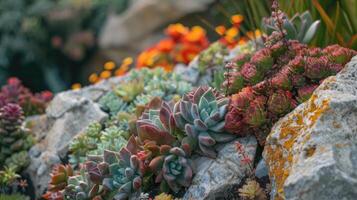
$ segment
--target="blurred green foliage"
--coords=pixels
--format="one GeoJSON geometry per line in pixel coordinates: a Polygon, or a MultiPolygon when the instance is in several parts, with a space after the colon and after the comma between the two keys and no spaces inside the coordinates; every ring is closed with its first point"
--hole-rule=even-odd
{"type": "Polygon", "coordinates": [[[21,78],[25,84],[36,90],[50,89],[55,92],[68,88],[68,83],[72,82],[74,78],[74,74],[80,70],[81,63],[88,59],[91,53],[96,48],[96,37],[108,14],[112,12],[120,13],[125,10],[130,0],[19,0],[0,0],[0,84],[4,83],[7,76],[17,76],[21,78]]]}

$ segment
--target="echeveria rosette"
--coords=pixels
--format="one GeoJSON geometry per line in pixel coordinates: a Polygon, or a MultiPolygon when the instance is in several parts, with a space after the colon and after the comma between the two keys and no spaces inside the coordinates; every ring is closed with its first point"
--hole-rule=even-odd
{"type": "Polygon", "coordinates": [[[174,105],[174,116],[177,126],[186,132],[187,136],[183,140],[183,147],[188,145],[191,150],[196,150],[204,155],[212,158],[216,158],[215,144],[222,142],[226,142],[232,140],[234,136],[225,132],[224,128],[225,124],[224,118],[227,111],[228,102],[229,100],[212,88],[202,86],[187,94],[178,102],[174,105]]]}
{"type": "Polygon", "coordinates": [[[109,168],[109,177],[103,179],[103,185],[111,191],[112,198],[116,200],[129,199],[138,192],[140,191],[142,184],[142,177],[144,173],[143,163],[140,160],[137,155],[137,150],[135,138],[131,137],[126,147],[122,148],[120,152],[118,153],[111,151],[104,151],[104,162],[108,164],[109,168]]]}
{"type": "Polygon", "coordinates": [[[64,199],[67,200],[87,200],[91,199],[96,200],[102,200],[101,194],[102,195],[104,191],[104,189],[100,184],[91,182],[88,178],[88,177],[84,169],[81,169],[79,173],[79,174],[72,176],[68,178],[67,185],[63,192],[64,199]]]}
{"type": "Polygon", "coordinates": [[[137,122],[137,126],[139,139],[143,142],[146,140],[155,141],[158,145],[167,144],[171,145],[175,141],[175,137],[182,141],[183,133],[181,130],[177,128],[174,118],[173,113],[173,103],[169,103],[165,102],[158,98],[157,99],[157,105],[145,111],[141,117],[137,122]]]}
{"type": "Polygon", "coordinates": [[[165,146],[165,148],[161,149],[161,155],[155,158],[150,162],[149,166],[152,171],[156,172],[157,176],[156,178],[156,182],[161,182],[160,189],[165,192],[169,192],[167,186],[175,193],[179,192],[181,188],[190,186],[194,171],[193,169],[193,165],[192,161],[188,158],[188,154],[182,149],[178,147],[171,148],[170,146],[165,146]]]}

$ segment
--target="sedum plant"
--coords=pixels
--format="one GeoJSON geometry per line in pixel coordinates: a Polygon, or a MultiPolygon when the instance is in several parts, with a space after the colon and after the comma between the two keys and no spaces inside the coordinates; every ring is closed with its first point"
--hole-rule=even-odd
{"type": "Polygon", "coordinates": [[[188,145],[191,150],[197,150],[202,154],[209,157],[214,158],[216,157],[216,152],[214,148],[217,143],[231,141],[235,136],[225,132],[224,128],[225,126],[225,115],[227,112],[228,102],[229,100],[212,88],[208,87],[199,87],[184,96],[180,101],[175,104],[174,111],[174,116],[177,126],[186,132],[187,136],[183,140],[183,144],[188,145]]]}
{"type": "Polygon", "coordinates": [[[51,179],[49,183],[47,191],[42,197],[45,199],[52,200],[63,199],[63,195],[61,191],[62,190],[68,185],[68,181],[70,177],[74,175],[74,173],[73,169],[71,165],[62,165],[60,164],[55,166],[52,170],[51,175],[51,179]]]}
{"type": "Polygon", "coordinates": [[[101,109],[113,116],[117,115],[119,112],[123,112],[128,110],[128,106],[126,102],[123,99],[119,98],[118,97],[114,92],[109,92],[100,98],[99,102],[98,102],[101,107],[101,109]]]}
{"type": "Polygon", "coordinates": [[[24,114],[22,109],[19,105],[10,103],[3,106],[0,110],[0,142],[1,146],[0,153],[0,166],[7,166],[12,168],[18,172],[29,164],[29,159],[27,151],[33,144],[33,139],[28,130],[24,129],[22,126],[24,119],[24,114]]]}
{"type": "Polygon", "coordinates": [[[47,91],[40,93],[34,94],[27,88],[23,86],[21,82],[18,78],[12,77],[7,80],[7,84],[2,87],[0,93],[0,108],[8,103],[12,103],[17,104],[21,106],[24,112],[25,116],[27,116],[44,113],[47,105],[53,96],[51,92],[47,91]]]}

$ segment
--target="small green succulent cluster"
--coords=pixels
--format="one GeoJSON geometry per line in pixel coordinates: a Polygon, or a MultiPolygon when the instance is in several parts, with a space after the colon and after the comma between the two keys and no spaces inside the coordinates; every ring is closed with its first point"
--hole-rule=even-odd
{"type": "Polygon", "coordinates": [[[86,131],[75,138],[71,142],[69,148],[70,153],[69,156],[69,162],[75,167],[82,163],[86,160],[86,155],[101,155],[105,150],[118,151],[125,146],[129,137],[129,133],[119,127],[113,125],[106,128],[96,121],[95,123],[90,124],[86,131]]]}
{"type": "Polygon", "coordinates": [[[24,120],[24,114],[22,109],[19,105],[10,103],[3,106],[0,110],[0,143],[1,147],[0,152],[0,170],[5,166],[12,168],[17,172],[18,172],[24,168],[30,163],[27,151],[33,144],[33,139],[29,131],[22,127],[22,124],[24,120]]]}

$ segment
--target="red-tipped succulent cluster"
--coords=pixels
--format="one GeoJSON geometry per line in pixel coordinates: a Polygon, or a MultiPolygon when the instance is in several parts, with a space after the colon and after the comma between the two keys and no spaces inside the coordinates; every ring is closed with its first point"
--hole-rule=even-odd
{"type": "Polygon", "coordinates": [[[324,49],[316,48],[308,48],[307,46],[296,41],[286,40],[278,32],[274,32],[268,39],[266,43],[266,47],[252,54],[244,54],[239,56],[226,66],[228,71],[226,74],[226,80],[224,84],[229,94],[232,94],[226,120],[225,128],[230,132],[240,135],[245,135],[249,133],[254,133],[257,137],[260,143],[264,144],[265,138],[274,122],[289,112],[299,104],[308,99],[322,80],[329,76],[334,75],[340,71],[343,67],[356,53],[355,51],[335,45],[329,46],[324,49]]]}
{"type": "Polygon", "coordinates": [[[0,93],[0,108],[8,103],[15,103],[20,105],[24,111],[25,115],[27,116],[31,115],[44,113],[47,104],[53,97],[52,93],[48,91],[44,91],[40,93],[34,94],[27,88],[24,87],[19,79],[14,77],[8,79],[7,84],[2,87],[0,93]]]}

